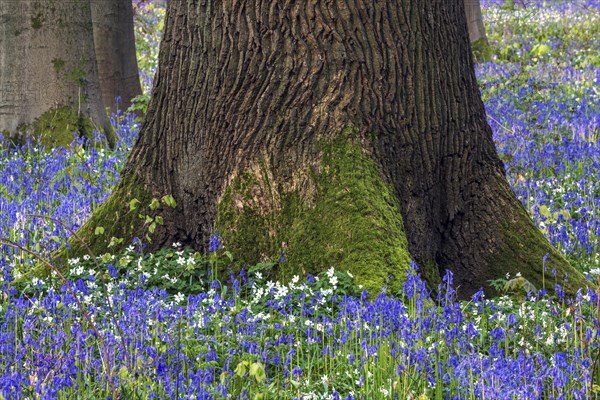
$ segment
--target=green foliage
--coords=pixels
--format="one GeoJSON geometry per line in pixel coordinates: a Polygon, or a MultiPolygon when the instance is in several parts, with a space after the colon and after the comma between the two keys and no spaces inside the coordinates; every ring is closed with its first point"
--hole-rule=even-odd
{"type": "Polygon", "coordinates": [[[31,124],[23,124],[18,127],[14,140],[19,144],[24,144],[27,138],[32,137],[34,144],[38,143],[49,149],[59,147],[69,147],[75,136],[79,135],[92,142],[93,132],[96,128],[91,119],[82,114],[78,114],[71,106],[63,106],[48,110],[40,116],[31,124]]]}
{"type": "Polygon", "coordinates": [[[595,10],[590,10],[588,17],[573,23],[569,13],[561,13],[551,7],[540,14],[540,7],[517,7],[517,3],[513,0],[506,0],[499,9],[491,8],[484,10],[487,37],[498,58],[503,61],[518,62],[524,63],[530,61],[541,62],[550,57],[559,62],[567,61],[575,66],[595,65],[599,61],[597,52],[584,49],[594,49],[594,42],[600,34],[600,25],[594,16],[595,10]],[[582,50],[573,61],[570,50],[575,42],[582,50]],[[534,37],[534,42],[529,52],[523,52],[523,48],[530,45],[530,39],[534,37]],[[551,49],[550,42],[556,43],[556,39],[560,39],[560,45],[551,49]]]}
{"type": "Polygon", "coordinates": [[[490,286],[498,292],[507,295],[516,296],[521,302],[525,299],[527,295],[534,294],[534,295],[538,293],[538,289],[528,280],[519,273],[517,273],[515,277],[511,279],[510,274],[506,273],[506,278],[502,277],[488,281],[490,286]]]}
{"type": "Polygon", "coordinates": [[[147,110],[151,98],[149,94],[145,93],[135,97],[131,100],[132,102],[131,106],[128,108],[127,112],[131,112],[145,114],[147,110]]]}
{"type": "Polygon", "coordinates": [[[536,43],[530,51],[531,56],[536,57],[542,57],[547,55],[551,53],[551,49],[547,44],[541,43],[536,43]]]}
{"type": "Polygon", "coordinates": [[[484,37],[478,40],[471,44],[471,49],[476,61],[479,62],[490,61],[493,55],[493,49],[489,44],[487,38],[484,37]]]}
{"type": "Polygon", "coordinates": [[[522,276],[518,276],[515,278],[511,279],[506,282],[503,288],[504,292],[511,293],[519,292],[524,294],[531,293],[536,294],[538,291],[536,287],[532,283],[522,276]]]}
{"type": "Polygon", "coordinates": [[[80,86],[83,85],[86,77],[86,74],[82,66],[80,66],[73,68],[64,74],[64,78],[68,81],[70,81],[80,86]]]}
{"type": "Polygon", "coordinates": [[[183,249],[167,248],[146,256],[137,252],[130,246],[128,251],[119,256],[115,265],[123,276],[129,273],[138,278],[147,286],[166,290],[169,293],[197,294],[210,289],[210,281],[211,267],[208,258],[188,248],[183,249]]]}
{"type": "Polygon", "coordinates": [[[53,67],[56,73],[59,74],[64,70],[65,65],[65,61],[63,59],[57,58],[53,58],[52,61],[53,67]]]}
{"type": "Polygon", "coordinates": [[[503,277],[502,277],[494,279],[488,281],[489,286],[499,293],[503,291],[508,280],[503,277]]]}
{"type": "Polygon", "coordinates": [[[44,15],[40,12],[36,14],[31,16],[31,26],[34,30],[38,30],[42,28],[45,21],[45,19],[44,15]]]}

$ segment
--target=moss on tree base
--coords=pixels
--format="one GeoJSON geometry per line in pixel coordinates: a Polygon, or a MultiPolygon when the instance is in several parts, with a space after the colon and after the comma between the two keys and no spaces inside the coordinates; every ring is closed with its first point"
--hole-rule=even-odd
{"type": "Polygon", "coordinates": [[[493,50],[488,41],[486,37],[483,37],[476,41],[471,44],[471,49],[475,59],[477,62],[490,61],[493,54],[493,50]]]}
{"type": "Polygon", "coordinates": [[[69,147],[77,134],[92,143],[94,130],[105,132],[107,142],[110,146],[114,145],[115,140],[113,131],[99,127],[86,115],[80,114],[70,106],[63,106],[50,109],[45,112],[31,123],[19,125],[16,132],[8,135],[16,145],[24,145],[29,137],[31,138],[34,144],[39,144],[48,149],[60,147],[69,147]]]}
{"type": "Polygon", "coordinates": [[[71,237],[67,246],[63,246],[55,253],[53,258],[60,261],[60,264],[64,266],[69,258],[78,257],[87,254],[98,256],[108,251],[115,253],[130,245],[134,237],[144,238],[147,233],[144,223],[144,216],[141,210],[143,206],[150,204],[152,197],[149,190],[145,188],[138,178],[133,174],[128,174],[118,184],[109,198],[96,209],[90,218],[77,232],[77,237],[71,237]],[[131,201],[141,206],[134,209],[129,205],[131,201]]]}
{"type": "MultiPolygon", "coordinates": [[[[538,289],[545,289],[551,293],[555,293],[555,283],[560,284],[568,295],[574,295],[578,289],[588,287],[589,283],[580,271],[576,269],[555,249],[551,245],[534,223],[524,207],[514,207],[514,212],[510,218],[503,221],[502,226],[501,245],[498,252],[488,254],[485,261],[490,272],[486,275],[502,279],[508,272],[513,278],[519,273],[538,289]]],[[[511,191],[506,182],[499,183],[504,190],[511,191]]]]}
{"type": "Polygon", "coordinates": [[[359,283],[372,293],[378,293],[386,284],[392,292],[400,289],[410,261],[399,204],[394,189],[383,181],[377,165],[364,151],[352,130],[346,130],[339,137],[320,146],[319,161],[286,182],[279,182],[274,179],[265,163],[244,173],[229,186],[219,204],[216,228],[223,238],[226,246],[234,255],[250,266],[258,262],[277,262],[274,278],[286,280],[295,275],[317,274],[331,267],[338,270],[351,272],[359,283]],[[286,261],[279,262],[282,253],[286,261]]]}

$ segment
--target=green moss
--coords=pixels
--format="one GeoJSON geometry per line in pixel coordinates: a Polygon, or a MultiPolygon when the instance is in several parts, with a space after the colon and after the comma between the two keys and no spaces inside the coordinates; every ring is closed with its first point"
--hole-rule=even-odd
{"type": "Polygon", "coordinates": [[[62,260],[62,266],[68,258],[80,257],[91,252],[95,255],[100,255],[109,251],[113,253],[119,252],[129,245],[134,237],[143,238],[147,233],[140,218],[141,209],[146,205],[150,204],[152,197],[148,189],[146,189],[137,177],[127,174],[116,187],[110,197],[94,211],[91,217],[77,232],[78,238],[72,237],[69,241],[69,248],[63,247],[56,252],[53,258],[62,260]],[[130,203],[133,199],[137,199],[140,205],[139,209],[130,209],[130,203]],[[109,247],[112,238],[123,239],[120,243],[109,247]]]}
{"type": "Polygon", "coordinates": [[[438,293],[438,289],[437,285],[442,281],[440,274],[439,266],[433,260],[421,259],[418,263],[419,273],[424,280],[427,288],[431,293],[434,298],[438,293]]]}
{"type": "Polygon", "coordinates": [[[488,272],[487,276],[496,279],[505,276],[508,271],[513,278],[519,272],[538,289],[544,288],[550,292],[554,292],[555,283],[561,284],[567,293],[574,295],[578,289],[589,285],[582,273],[570,265],[567,260],[554,249],[533,222],[524,207],[516,207],[516,212],[510,219],[503,222],[502,227],[502,243],[501,250],[497,253],[489,254],[487,258],[488,272]],[[546,270],[544,272],[544,259],[547,253],[546,270]],[[556,271],[556,277],[552,275],[552,270],[556,271]]]}
{"type": "MultiPolygon", "coordinates": [[[[31,138],[33,143],[42,145],[49,149],[59,147],[69,147],[74,138],[75,133],[89,140],[93,139],[93,131],[98,130],[105,132],[107,143],[113,147],[115,140],[114,135],[114,131],[110,129],[104,129],[94,124],[90,118],[82,114],[78,116],[75,110],[67,105],[62,107],[54,108],[47,111],[31,123],[27,124],[20,124],[13,133],[7,131],[3,131],[4,138],[9,138],[10,142],[16,146],[23,145],[27,142],[27,138],[31,138]]],[[[103,142],[101,146],[106,145],[103,142]]]]}
{"type": "Polygon", "coordinates": [[[483,37],[476,41],[471,44],[471,49],[473,53],[475,60],[479,62],[491,60],[493,54],[493,50],[488,41],[487,38],[483,37]]]}
{"type": "Polygon", "coordinates": [[[295,275],[316,274],[331,267],[352,273],[360,284],[373,293],[377,293],[387,282],[390,290],[399,290],[410,260],[399,205],[393,188],[384,182],[376,164],[363,150],[353,131],[348,128],[335,139],[321,145],[319,163],[284,182],[275,182],[265,163],[242,174],[227,190],[219,204],[216,228],[223,237],[228,250],[250,265],[260,261],[278,261],[281,251],[285,251],[285,262],[276,269],[276,277],[285,280],[295,275]]]}
{"type": "Polygon", "coordinates": [[[54,108],[47,111],[35,120],[31,126],[34,140],[48,148],[59,147],[61,146],[68,147],[73,140],[75,131],[87,139],[91,139],[94,126],[90,118],[82,114],[78,115],[76,111],[71,107],[67,106],[54,108]]]}
{"type": "Polygon", "coordinates": [[[57,58],[53,58],[55,59],[52,59],[53,68],[57,74],[60,74],[64,69],[65,65],[65,61],[63,59],[57,58]]]}
{"type": "Polygon", "coordinates": [[[84,84],[86,76],[85,72],[82,66],[78,66],[70,70],[66,73],[65,72],[64,78],[68,81],[70,81],[80,86],[84,84]]]}
{"type": "Polygon", "coordinates": [[[31,27],[35,30],[41,29],[45,20],[45,19],[42,13],[38,13],[35,15],[31,16],[31,27]]]}

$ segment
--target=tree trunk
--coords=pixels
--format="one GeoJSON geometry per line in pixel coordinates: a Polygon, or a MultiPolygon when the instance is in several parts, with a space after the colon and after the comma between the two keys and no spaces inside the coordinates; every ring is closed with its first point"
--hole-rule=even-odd
{"type": "Polygon", "coordinates": [[[211,234],[217,229],[230,251],[248,263],[278,259],[282,251],[287,261],[279,265],[279,274],[288,277],[295,273],[314,273],[332,266],[353,272],[368,289],[399,288],[410,256],[418,262],[422,273],[433,287],[447,268],[453,271],[462,298],[471,294],[492,279],[519,272],[536,285],[541,286],[543,258],[549,252],[548,265],[562,272],[569,271],[571,287],[582,284],[581,276],[560,257],[536,227],[505,181],[503,164],[497,156],[474,73],[462,0],[374,0],[367,5],[353,1],[210,1],[169,1],[157,80],[144,124],[117,189],[80,232],[98,252],[104,250],[111,236],[128,239],[146,233],[137,211],[129,212],[129,199],[136,198],[147,205],[152,197],[175,196],[177,209],[158,208],[166,223],[152,234],[151,250],[177,241],[206,251],[211,234]],[[93,236],[95,226],[105,227],[105,237],[93,236]]]}
{"type": "Polygon", "coordinates": [[[114,113],[118,108],[125,109],[130,105],[133,98],[142,93],[139,77],[135,46],[135,40],[133,22],[133,10],[131,0],[105,0],[101,1],[92,1],[92,16],[95,50],[104,107],[114,113]],[[116,101],[116,97],[120,98],[120,105],[116,101]]]}
{"type": "Polygon", "coordinates": [[[85,135],[91,135],[92,127],[90,120],[101,126],[106,126],[107,121],[102,105],[94,49],[90,5],[88,0],[47,2],[40,0],[25,1],[0,1],[0,130],[13,136],[19,132],[40,134],[43,143],[50,146],[70,144],[75,131],[85,135]]]}
{"type": "Polygon", "coordinates": [[[492,51],[489,45],[485,31],[481,9],[480,0],[464,0],[466,19],[467,17],[467,23],[470,43],[473,53],[476,59],[485,61],[491,59],[492,51]]]}
{"type": "Polygon", "coordinates": [[[465,6],[465,12],[467,20],[468,29],[470,42],[472,43],[476,42],[481,39],[485,39],[486,36],[481,9],[480,2],[479,0],[464,0],[465,6]]]}

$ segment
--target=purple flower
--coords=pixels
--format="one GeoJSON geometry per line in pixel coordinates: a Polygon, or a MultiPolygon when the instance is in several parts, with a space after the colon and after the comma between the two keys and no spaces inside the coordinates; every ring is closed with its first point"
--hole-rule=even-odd
{"type": "Polygon", "coordinates": [[[210,238],[208,251],[211,252],[215,252],[224,248],[221,242],[221,236],[215,233],[216,234],[212,234],[210,238]]]}

